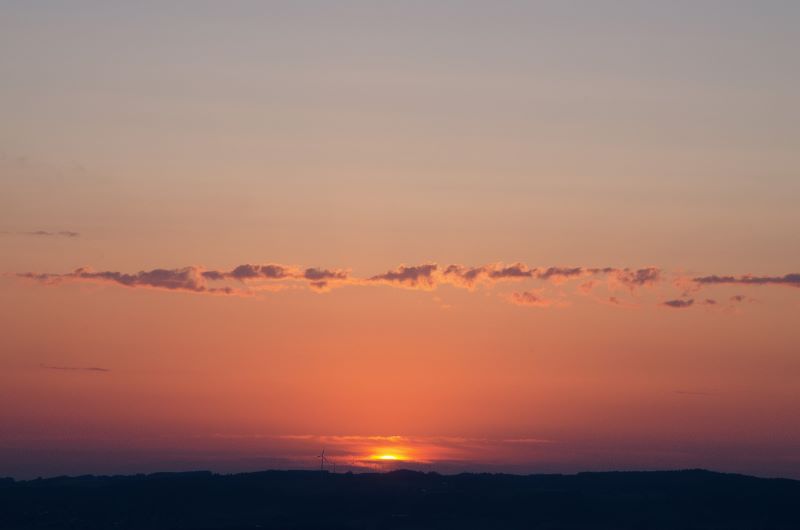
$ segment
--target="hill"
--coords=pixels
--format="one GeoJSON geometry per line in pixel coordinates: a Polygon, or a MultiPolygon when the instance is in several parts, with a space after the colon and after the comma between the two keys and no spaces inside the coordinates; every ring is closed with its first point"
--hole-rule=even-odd
{"type": "Polygon", "coordinates": [[[0,529],[245,529],[264,528],[297,529],[324,528],[346,529],[401,528],[429,529],[510,528],[549,529],[800,529],[800,482],[782,479],[766,479],[696,470],[687,471],[582,473],[574,475],[441,474],[400,471],[383,474],[338,474],[304,471],[270,471],[220,476],[209,472],[159,473],[150,475],[61,477],[26,481],[0,480],[0,529]]]}

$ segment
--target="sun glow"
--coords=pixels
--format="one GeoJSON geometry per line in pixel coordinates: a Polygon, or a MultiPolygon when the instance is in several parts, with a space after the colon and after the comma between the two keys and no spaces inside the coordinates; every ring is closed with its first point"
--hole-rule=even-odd
{"type": "Polygon", "coordinates": [[[375,448],[367,458],[373,461],[394,462],[405,461],[409,459],[407,450],[398,450],[398,448],[375,448]]]}

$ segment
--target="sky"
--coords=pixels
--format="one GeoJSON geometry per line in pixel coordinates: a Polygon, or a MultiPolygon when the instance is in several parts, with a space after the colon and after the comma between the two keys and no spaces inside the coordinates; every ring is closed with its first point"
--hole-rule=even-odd
{"type": "Polygon", "coordinates": [[[319,467],[321,451],[342,470],[410,468],[441,471],[576,472],[585,470],[694,468],[800,478],[800,100],[800,4],[791,1],[413,2],[26,2],[0,2],[0,476],[20,477],[207,469],[223,472],[319,467]]]}

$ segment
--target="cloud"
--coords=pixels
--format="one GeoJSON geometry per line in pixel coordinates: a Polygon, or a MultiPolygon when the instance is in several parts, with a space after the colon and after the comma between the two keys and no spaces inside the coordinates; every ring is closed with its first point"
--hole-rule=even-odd
{"type": "Polygon", "coordinates": [[[303,274],[303,278],[309,281],[309,285],[313,290],[324,291],[330,290],[331,286],[341,282],[346,282],[349,278],[349,271],[338,269],[333,270],[329,269],[311,268],[306,268],[303,274]]]}
{"type": "Polygon", "coordinates": [[[537,273],[537,278],[545,280],[552,280],[556,281],[565,280],[577,277],[583,276],[588,273],[591,274],[590,270],[579,267],[550,267],[537,273]]]}
{"type": "Polygon", "coordinates": [[[457,264],[450,265],[443,269],[441,276],[441,282],[448,284],[471,289],[476,285],[480,283],[492,283],[501,281],[516,280],[521,280],[535,277],[536,269],[521,263],[516,263],[508,265],[501,263],[493,263],[477,267],[468,267],[457,264]]]}
{"type": "Polygon", "coordinates": [[[686,299],[688,300],[677,299],[671,300],[665,301],[662,304],[662,305],[673,308],[686,308],[692,306],[694,303],[694,299],[686,299]]]}
{"type": "Polygon", "coordinates": [[[212,288],[207,286],[206,279],[198,267],[191,266],[179,269],[155,269],[148,271],[142,271],[132,274],[113,271],[94,271],[88,268],[79,268],[70,273],[58,274],[20,273],[18,276],[49,284],[58,283],[64,281],[84,281],[102,283],[111,283],[129,287],[146,287],[170,290],[190,291],[200,293],[227,294],[235,294],[235,290],[229,287],[212,288]]]}
{"type": "MultiPolygon", "coordinates": [[[[605,285],[608,291],[592,298],[597,302],[627,307],[641,306],[618,293],[620,287],[632,294],[639,289],[652,287],[663,283],[665,275],[660,268],[652,266],[641,268],[558,266],[535,268],[519,262],[510,264],[498,262],[477,266],[466,266],[458,264],[442,265],[433,262],[416,265],[400,265],[381,274],[363,277],[353,277],[349,269],[299,266],[273,263],[237,265],[230,269],[208,269],[197,266],[170,269],[160,268],[130,273],[115,271],[97,271],[86,267],[62,274],[23,272],[14,276],[46,284],[57,284],[63,282],[84,282],[107,283],[133,288],[139,287],[207,294],[234,295],[253,295],[260,292],[290,289],[308,289],[324,293],[336,287],[385,285],[395,287],[431,291],[442,285],[472,290],[479,286],[490,289],[502,282],[549,282],[557,293],[545,296],[540,289],[528,289],[513,293],[499,292],[500,296],[516,305],[542,307],[568,305],[567,296],[588,295],[605,285]],[[573,292],[568,292],[558,286],[573,279],[581,279],[573,292]]],[[[722,306],[717,298],[700,298],[691,294],[706,284],[733,284],[741,286],[772,284],[800,286],[800,274],[794,273],[781,276],[728,276],[714,275],[694,278],[677,275],[670,276],[674,281],[665,286],[678,291],[660,305],[673,308],[685,308],[693,305],[722,306]]],[[[730,304],[753,300],[741,295],[730,296],[730,304]]]]}
{"type": "MultiPolygon", "coordinates": [[[[654,267],[649,267],[636,269],[608,267],[550,267],[537,270],[536,277],[543,280],[549,280],[557,284],[568,280],[590,276],[601,277],[607,277],[612,284],[621,284],[631,289],[650,286],[660,281],[661,277],[661,269],[654,267]]],[[[585,292],[590,291],[597,283],[590,280],[583,283],[580,288],[585,292]]]]}
{"type": "Polygon", "coordinates": [[[603,271],[613,276],[615,280],[630,288],[649,286],[659,282],[661,278],[661,269],[654,267],[647,267],[633,270],[628,268],[622,269],[604,269],[603,271]]]}
{"type": "Polygon", "coordinates": [[[216,281],[220,281],[226,279],[226,273],[224,272],[213,270],[207,270],[200,273],[205,278],[209,280],[216,281]]]}
{"type": "Polygon", "coordinates": [[[693,278],[694,282],[701,285],[726,284],[755,285],[781,285],[800,288],[800,273],[791,273],[781,276],[756,276],[752,275],[730,276],[723,276],[715,275],[693,278]]]}
{"type": "Polygon", "coordinates": [[[292,271],[289,267],[274,264],[262,265],[255,265],[245,264],[238,266],[228,273],[221,273],[225,277],[232,278],[237,280],[260,279],[281,279],[296,276],[296,272],[292,271]]]}
{"type": "Polygon", "coordinates": [[[55,236],[73,238],[81,236],[78,232],[65,230],[55,232],[49,232],[41,230],[26,233],[26,235],[42,236],[51,237],[55,236]]]}
{"type": "MultiPolygon", "coordinates": [[[[47,283],[53,283],[64,280],[108,281],[130,287],[145,286],[199,292],[234,292],[232,288],[209,288],[206,283],[233,280],[242,283],[265,281],[304,281],[311,289],[326,290],[335,285],[353,284],[358,285],[383,284],[415,289],[431,290],[442,284],[471,289],[480,283],[491,284],[504,281],[543,280],[558,283],[577,277],[595,275],[610,275],[615,281],[631,287],[649,285],[659,280],[660,270],[655,268],[631,269],[568,267],[551,267],[539,269],[520,263],[509,264],[493,263],[476,267],[469,267],[455,264],[442,267],[435,263],[428,263],[417,265],[401,265],[384,273],[361,279],[351,277],[349,270],[314,267],[303,268],[273,263],[269,264],[241,264],[230,270],[205,269],[194,266],[177,269],[156,269],[132,274],[113,271],[95,272],[88,268],[77,269],[71,273],[63,274],[20,273],[19,276],[47,283]]],[[[583,286],[588,291],[593,285],[587,282],[583,286]]]]}
{"type": "Polygon", "coordinates": [[[557,304],[557,301],[546,298],[536,291],[530,290],[532,291],[516,292],[510,294],[509,301],[514,304],[522,306],[545,307],[550,307],[557,304]]]}
{"type": "Polygon", "coordinates": [[[53,237],[76,238],[80,236],[80,233],[68,230],[54,231],[36,230],[34,231],[10,232],[4,231],[0,233],[4,235],[18,235],[40,237],[53,237]]]}
{"type": "Polygon", "coordinates": [[[416,266],[409,266],[401,265],[397,269],[391,270],[385,273],[368,278],[368,282],[374,282],[399,285],[404,287],[430,289],[434,288],[436,284],[435,272],[439,269],[437,265],[433,263],[416,266]]]}
{"type": "Polygon", "coordinates": [[[332,282],[343,282],[349,279],[349,272],[341,269],[327,269],[312,267],[302,269],[297,267],[277,264],[256,265],[244,264],[236,267],[230,271],[206,270],[201,272],[202,277],[211,281],[219,281],[231,279],[244,283],[250,281],[306,280],[312,289],[324,291],[329,289],[332,282]]]}
{"type": "Polygon", "coordinates": [[[496,280],[525,278],[532,277],[536,270],[528,267],[527,265],[520,263],[517,263],[507,266],[500,264],[494,264],[490,266],[488,274],[489,278],[496,280]]]}
{"type": "Polygon", "coordinates": [[[73,371],[96,372],[103,373],[112,371],[110,369],[98,367],[90,367],[68,366],[62,366],[40,365],[41,368],[49,370],[66,371],[73,371]]]}
{"type": "Polygon", "coordinates": [[[134,273],[126,273],[115,271],[95,271],[89,268],[79,268],[70,273],[58,274],[26,272],[17,274],[16,276],[48,284],[55,284],[66,281],[79,281],[116,284],[128,287],[146,287],[177,291],[213,294],[249,294],[262,288],[246,289],[224,286],[215,287],[209,286],[209,282],[232,280],[242,283],[264,280],[297,280],[307,282],[310,288],[317,290],[326,290],[331,286],[331,282],[340,282],[348,280],[349,272],[338,269],[307,268],[303,269],[277,264],[257,265],[243,264],[229,271],[207,270],[194,266],[175,269],[156,269],[134,273]]]}
{"type": "Polygon", "coordinates": [[[407,466],[414,463],[424,463],[460,460],[474,460],[479,455],[484,457],[488,454],[501,458],[557,445],[558,441],[534,436],[502,437],[430,436],[388,435],[307,434],[229,433],[218,433],[211,435],[214,439],[253,440],[258,443],[284,448],[289,454],[295,454],[307,460],[309,454],[317,454],[323,446],[328,456],[340,466],[367,466],[376,464],[407,466]],[[397,456],[395,463],[383,461],[378,457],[387,454],[397,456]]]}
{"type": "MultiPolygon", "coordinates": [[[[416,267],[401,267],[402,271],[389,271],[393,278],[386,278],[386,274],[374,278],[391,279],[398,282],[398,277],[420,267],[434,267],[428,272],[425,282],[406,282],[409,287],[420,286],[431,289],[438,282],[471,289],[480,284],[490,284],[503,281],[516,281],[530,279],[549,281],[559,284],[572,279],[590,276],[607,276],[613,281],[632,289],[655,284],[661,279],[661,270],[655,267],[637,269],[606,267],[601,268],[553,266],[545,268],[536,268],[518,262],[513,264],[493,263],[475,267],[454,264],[439,268],[434,263],[416,267]]],[[[590,291],[594,283],[585,282],[583,286],[584,291],[590,291]]]]}
{"type": "Polygon", "coordinates": [[[346,280],[348,277],[348,272],[343,270],[335,270],[315,268],[307,268],[303,273],[303,278],[310,280],[315,281],[346,280]]]}

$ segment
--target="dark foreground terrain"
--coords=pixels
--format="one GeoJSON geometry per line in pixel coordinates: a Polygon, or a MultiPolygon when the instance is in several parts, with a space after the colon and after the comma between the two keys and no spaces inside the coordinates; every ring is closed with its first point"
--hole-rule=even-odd
{"type": "Polygon", "coordinates": [[[765,479],[695,470],[671,472],[631,472],[525,476],[480,474],[444,475],[403,471],[382,474],[336,474],[302,471],[273,471],[232,475],[217,475],[206,472],[119,476],[86,476],[16,481],[0,478],[0,529],[160,529],[331,528],[335,529],[404,528],[657,529],[800,529],[800,481],[765,479]]]}

